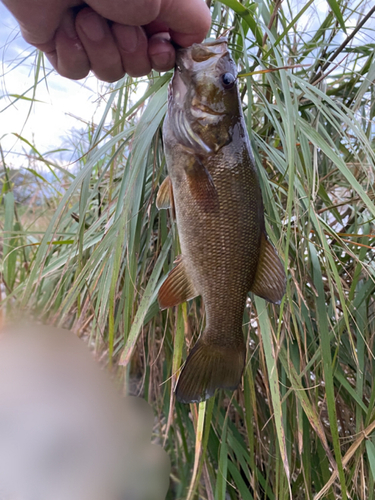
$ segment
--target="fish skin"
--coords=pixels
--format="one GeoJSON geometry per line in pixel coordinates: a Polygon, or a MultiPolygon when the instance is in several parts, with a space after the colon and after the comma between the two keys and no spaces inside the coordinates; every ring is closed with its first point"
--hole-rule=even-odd
{"type": "MultiPolygon", "coordinates": [[[[277,303],[285,293],[285,276],[284,269],[266,235],[261,191],[243,115],[237,83],[227,85],[231,78],[222,76],[230,74],[237,78],[236,67],[229,54],[226,39],[222,39],[178,50],[175,74],[170,85],[168,110],[163,129],[164,147],[177,223],[182,253],[176,268],[171,272],[159,291],[159,303],[162,308],[170,307],[198,295],[202,295],[206,312],[206,328],[190,353],[177,383],[176,398],[183,403],[198,402],[212,396],[217,388],[235,389],[240,382],[245,364],[246,348],[242,330],[242,320],[248,292],[255,286],[258,295],[277,303]]],[[[166,207],[165,190],[161,209],[166,207]]]]}

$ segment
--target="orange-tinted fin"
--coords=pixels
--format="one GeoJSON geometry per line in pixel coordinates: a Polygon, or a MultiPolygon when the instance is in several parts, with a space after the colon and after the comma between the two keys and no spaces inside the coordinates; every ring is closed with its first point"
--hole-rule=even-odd
{"type": "Polygon", "coordinates": [[[213,344],[205,341],[203,338],[199,339],[190,353],[179,377],[175,391],[177,400],[183,403],[188,403],[199,402],[207,399],[214,395],[215,391],[219,388],[233,390],[239,385],[245,364],[246,350],[245,343],[234,346],[213,344]]]}
{"type": "Polygon", "coordinates": [[[183,259],[181,256],[176,259],[177,264],[170,272],[159,290],[158,297],[159,304],[161,309],[172,307],[195,297],[198,295],[186,272],[186,271],[183,259]]]}
{"type": "Polygon", "coordinates": [[[192,156],[190,162],[185,167],[185,172],[187,176],[190,193],[202,210],[206,212],[220,208],[219,206],[218,194],[212,178],[209,172],[196,156],[192,156]]]}
{"type": "Polygon", "coordinates": [[[254,281],[251,287],[250,291],[272,303],[279,304],[284,296],[286,287],[286,278],[283,264],[282,264],[274,247],[268,240],[266,234],[263,234],[261,238],[260,256],[254,281]]]}
{"type": "Polygon", "coordinates": [[[168,175],[164,180],[159,188],[156,200],[156,206],[159,210],[163,209],[167,209],[173,207],[173,190],[171,181],[168,175]]]}

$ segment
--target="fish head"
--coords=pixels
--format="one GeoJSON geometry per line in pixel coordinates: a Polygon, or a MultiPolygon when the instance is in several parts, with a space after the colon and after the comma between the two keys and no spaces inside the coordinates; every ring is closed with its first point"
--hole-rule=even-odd
{"type": "Polygon", "coordinates": [[[237,84],[237,71],[228,49],[226,38],[221,38],[216,40],[200,44],[195,44],[190,47],[177,50],[175,72],[169,89],[168,118],[177,142],[199,154],[212,154],[231,141],[234,127],[242,115],[241,106],[237,84]]]}

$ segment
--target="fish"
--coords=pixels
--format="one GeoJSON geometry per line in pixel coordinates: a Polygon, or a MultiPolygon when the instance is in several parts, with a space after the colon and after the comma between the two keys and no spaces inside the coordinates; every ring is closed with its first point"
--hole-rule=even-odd
{"type": "Polygon", "coordinates": [[[226,37],[176,50],[176,65],[168,93],[168,107],[163,126],[163,141],[168,174],[159,189],[156,201],[158,209],[172,208],[175,214],[181,249],[181,254],[157,293],[160,309],[172,307],[198,296],[202,297],[206,314],[206,327],[190,352],[179,376],[175,390],[176,399],[183,403],[201,402],[214,395],[217,389],[235,390],[241,381],[246,359],[246,346],[242,330],[243,316],[249,291],[275,304],[280,303],[287,287],[284,267],[266,233],[262,195],[257,171],[243,114],[237,80],[236,66],[230,54],[226,37]]]}

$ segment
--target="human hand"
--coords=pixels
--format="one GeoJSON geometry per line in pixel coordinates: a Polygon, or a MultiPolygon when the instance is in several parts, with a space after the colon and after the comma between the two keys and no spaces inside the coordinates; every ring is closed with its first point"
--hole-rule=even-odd
{"type": "Polygon", "coordinates": [[[90,70],[101,80],[112,82],[119,80],[126,73],[133,77],[146,75],[152,68],[158,71],[166,71],[172,68],[175,62],[175,51],[171,41],[185,47],[202,41],[210,26],[210,17],[209,10],[203,0],[90,0],[79,0],[2,0],[15,17],[20,25],[23,38],[43,52],[57,71],[63,76],[76,80],[86,77],[90,70]]]}

